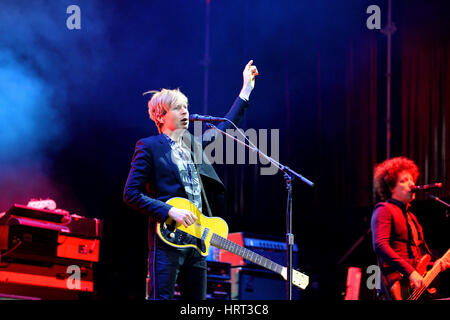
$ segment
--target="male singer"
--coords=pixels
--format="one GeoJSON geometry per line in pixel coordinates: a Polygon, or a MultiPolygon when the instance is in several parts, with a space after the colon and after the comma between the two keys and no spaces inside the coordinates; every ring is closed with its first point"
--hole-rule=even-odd
{"type": "MultiPolygon", "coordinates": [[[[383,201],[376,204],[372,215],[371,224],[374,250],[377,256],[382,275],[381,288],[378,296],[382,299],[392,299],[399,298],[394,295],[393,285],[406,282],[406,286],[412,285],[417,289],[423,285],[423,276],[416,271],[416,266],[421,256],[430,252],[425,242],[422,228],[414,214],[409,210],[411,201],[415,199],[414,187],[419,175],[418,166],[411,160],[404,157],[397,157],[383,161],[374,168],[374,188],[378,195],[383,201]]],[[[440,263],[443,271],[450,266],[449,259],[440,259],[435,262],[440,263]]]]}
{"type": "MultiPolygon", "coordinates": [[[[148,295],[148,299],[173,299],[175,283],[178,282],[182,298],[197,300],[206,300],[206,259],[194,248],[175,248],[163,242],[155,232],[156,222],[162,223],[170,217],[186,227],[196,222],[196,216],[190,211],[173,207],[165,202],[172,197],[183,197],[190,200],[204,214],[209,215],[212,210],[215,216],[222,205],[218,202],[223,198],[224,186],[211,165],[203,160],[199,165],[191,158],[192,152],[183,141],[183,135],[187,133],[189,122],[188,98],[178,90],[163,89],[154,92],[148,103],[148,113],[158,129],[159,135],[141,139],[136,144],[127,181],[124,190],[123,197],[126,204],[149,217],[148,295]]],[[[243,86],[226,117],[238,125],[249,105],[248,101],[255,84],[255,78],[258,72],[251,59],[243,70],[243,86]]],[[[229,128],[228,123],[224,122],[217,127],[222,130],[229,128]]]]}

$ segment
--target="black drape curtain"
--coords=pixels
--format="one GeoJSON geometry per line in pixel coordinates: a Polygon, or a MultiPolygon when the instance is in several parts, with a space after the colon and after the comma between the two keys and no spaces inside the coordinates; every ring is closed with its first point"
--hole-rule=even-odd
{"type": "Polygon", "coordinates": [[[401,95],[401,153],[411,158],[418,164],[421,174],[419,183],[424,184],[438,182],[443,182],[442,197],[450,197],[450,109],[450,45],[449,36],[450,25],[448,17],[440,18],[439,12],[448,12],[449,4],[439,1],[427,3],[423,1],[413,1],[413,6],[403,6],[401,14],[402,27],[400,31],[401,51],[401,85],[398,89],[401,95]]]}

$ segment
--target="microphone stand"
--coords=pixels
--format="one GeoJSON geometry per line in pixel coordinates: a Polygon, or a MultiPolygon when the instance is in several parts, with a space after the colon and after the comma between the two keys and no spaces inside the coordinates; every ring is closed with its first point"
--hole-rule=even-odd
{"type": "MultiPolygon", "coordinates": [[[[286,294],[288,300],[292,300],[292,278],[293,262],[292,264],[293,256],[294,236],[292,232],[292,181],[296,178],[300,179],[303,182],[311,187],[314,187],[314,183],[288,167],[283,165],[274,159],[268,156],[254,146],[251,146],[239,140],[227,133],[219,129],[211,123],[207,122],[206,125],[227,136],[262,156],[278,168],[284,175],[286,185],[287,193],[286,224],[287,268],[287,285],[286,294]]],[[[231,123],[237,128],[231,120],[224,118],[231,123]]],[[[238,128],[239,132],[245,137],[238,128]]]]}

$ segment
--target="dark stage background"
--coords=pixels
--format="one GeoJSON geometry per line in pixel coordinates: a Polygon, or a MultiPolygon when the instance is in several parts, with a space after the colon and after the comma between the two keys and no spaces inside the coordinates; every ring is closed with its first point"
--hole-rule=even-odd
{"type": "MultiPolygon", "coordinates": [[[[374,164],[386,159],[386,34],[366,28],[367,6],[375,4],[381,8],[381,27],[386,27],[387,1],[269,1],[265,0],[155,1],[2,1],[0,6],[0,211],[5,211],[14,203],[26,204],[30,198],[53,198],[61,209],[104,220],[104,236],[101,248],[101,260],[96,269],[96,298],[144,299],[147,241],[146,218],[126,207],[122,201],[122,194],[136,140],[157,133],[147,113],[145,91],[166,87],[179,88],[189,97],[190,112],[223,116],[241,89],[243,67],[252,58],[260,73],[250,100],[251,105],[240,128],[280,129],[280,162],[315,182],[313,190],[299,181],[294,182],[293,214],[294,234],[299,247],[299,265],[311,278],[311,284],[303,294],[302,299],[343,299],[347,267],[354,266],[364,268],[376,262],[368,232],[374,199],[371,174],[374,164]],[[66,8],[73,3],[81,8],[81,30],[68,30],[66,8]],[[205,67],[210,73],[205,82],[205,67]],[[358,238],[360,243],[349,253],[358,238]]],[[[392,17],[397,29],[392,38],[392,156],[405,155],[416,161],[421,169],[419,184],[443,182],[445,187],[436,194],[450,201],[450,95],[449,6],[446,1],[394,1],[392,5],[392,17]]],[[[260,165],[215,165],[228,189],[227,221],[231,232],[243,231],[285,237],[286,192],[283,175],[263,176],[259,174],[260,165]]],[[[442,255],[449,246],[449,220],[441,206],[419,197],[415,210],[424,227],[429,246],[442,255]]],[[[372,295],[362,284],[361,298],[371,299],[372,295]]],[[[443,274],[442,282],[447,283],[446,296],[450,296],[448,274],[443,274]]]]}

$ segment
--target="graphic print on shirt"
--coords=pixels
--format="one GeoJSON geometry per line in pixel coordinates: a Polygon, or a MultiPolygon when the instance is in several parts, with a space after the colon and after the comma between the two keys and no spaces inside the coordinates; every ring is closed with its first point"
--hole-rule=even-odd
{"type": "Polygon", "coordinates": [[[190,152],[187,148],[183,148],[167,136],[166,136],[172,149],[172,153],[171,157],[175,165],[177,166],[184,188],[189,200],[193,202],[202,213],[202,206],[201,189],[198,175],[193,163],[191,160],[190,152]]]}

